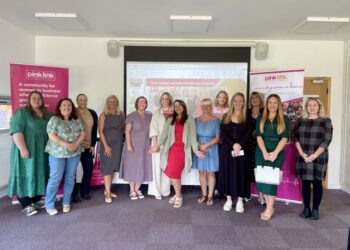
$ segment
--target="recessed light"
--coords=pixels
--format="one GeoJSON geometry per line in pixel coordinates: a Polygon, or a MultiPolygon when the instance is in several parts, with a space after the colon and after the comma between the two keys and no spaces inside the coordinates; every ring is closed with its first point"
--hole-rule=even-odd
{"type": "Polygon", "coordinates": [[[170,18],[170,20],[185,20],[189,21],[191,20],[206,21],[210,21],[212,20],[212,16],[196,16],[180,15],[171,15],[170,18]]]}
{"type": "Polygon", "coordinates": [[[307,17],[307,19],[305,20],[312,22],[338,22],[345,23],[350,21],[349,18],[339,17],[307,17]]]}
{"type": "Polygon", "coordinates": [[[181,15],[171,15],[170,18],[172,32],[181,33],[204,33],[208,31],[209,22],[212,21],[212,16],[201,16],[181,15]]]}
{"type": "Polygon", "coordinates": [[[49,17],[56,18],[77,18],[77,14],[75,13],[37,13],[36,11],[35,16],[35,17],[42,18],[51,18],[49,17]]]}
{"type": "Polygon", "coordinates": [[[349,23],[350,19],[346,17],[306,17],[306,18],[293,28],[292,28],[290,32],[292,33],[299,34],[325,34],[330,32],[336,29],[345,24],[349,23]]]}

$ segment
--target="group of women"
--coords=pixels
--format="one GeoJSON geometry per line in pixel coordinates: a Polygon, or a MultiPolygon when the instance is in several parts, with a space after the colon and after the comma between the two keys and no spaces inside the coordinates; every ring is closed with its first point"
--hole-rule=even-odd
{"type": "MultiPolygon", "coordinates": [[[[59,101],[53,116],[45,109],[43,97],[40,92],[34,91],[29,96],[27,107],[16,111],[11,121],[10,132],[14,141],[11,152],[11,171],[9,185],[9,196],[16,195],[22,205],[24,214],[29,216],[37,213],[37,209],[45,207],[48,214],[53,215],[58,213],[55,204],[56,195],[60,184],[63,179],[63,212],[70,212],[70,201],[90,200],[90,184],[97,130],[98,127],[101,142],[100,151],[101,172],[104,176],[104,195],[106,204],[118,196],[110,190],[115,171],[119,173],[119,177],[129,182],[131,201],[145,198],[140,188],[143,182],[149,182],[148,194],[160,199],[170,195],[170,183],[174,187],[175,195],[168,200],[173,207],[180,208],[183,203],[181,188],[181,175],[187,173],[193,168],[199,170],[199,179],[202,193],[197,202],[213,206],[215,189],[227,199],[222,210],[232,211],[233,201],[237,199],[235,209],[237,213],[244,213],[244,202],[250,199],[250,185],[254,178],[254,168],[259,165],[280,168],[284,161],[284,148],[290,136],[290,125],[279,96],[274,94],[268,96],[264,105],[261,95],[256,92],[251,93],[248,106],[242,93],[235,93],[230,100],[226,91],[220,91],[215,98],[214,105],[210,98],[201,99],[201,115],[195,118],[188,114],[186,104],[181,100],[174,101],[170,93],[166,92],[160,96],[159,107],[153,114],[147,110],[147,99],[142,96],[135,100],[135,111],[125,116],[120,109],[118,98],[113,95],[108,97],[103,111],[97,121],[96,112],[87,108],[87,96],[83,94],[77,96],[77,110],[72,101],[66,98],[59,101]],[[80,160],[84,171],[79,195],[78,188],[74,188],[76,170],[80,160]],[[47,196],[44,205],[41,199],[43,195],[47,196]]],[[[302,179],[302,192],[305,207],[300,216],[304,218],[319,219],[318,211],[322,196],[322,181],[325,177],[328,158],[327,148],[332,138],[332,121],[324,115],[322,103],[318,98],[309,98],[306,102],[303,116],[298,120],[294,129],[294,139],[298,153],[296,168],[296,176],[302,179]],[[310,208],[311,186],[313,186],[313,206],[310,208]]],[[[257,183],[260,204],[266,204],[266,209],[260,214],[262,220],[270,220],[274,213],[274,204],[277,193],[277,185],[257,183]]]]}

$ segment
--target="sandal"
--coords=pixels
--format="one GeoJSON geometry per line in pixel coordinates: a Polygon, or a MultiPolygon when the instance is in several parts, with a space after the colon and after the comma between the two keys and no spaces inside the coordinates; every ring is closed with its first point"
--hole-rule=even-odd
{"type": "Polygon", "coordinates": [[[266,209],[262,214],[261,212],[261,220],[267,221],[271,219],[274,213],[274,210],[272,210],[270,211],[266,209]]]}
{"type": "Polygon", "coordinates": [[[205,202],[206,200],[207,202],[207,196],[205,195],[200,196],[197,200],[198,203],[200,204],[205,202]]]}
{"type": "Polygon", "coordinates": [[[137,195],[138,199],[141,199],[145,198],[141,191],[139,191],[141,190],[137,191],[137,195]]]}
{"type": "Polygon", "coordinates": [[[176,195],[175,195],[169,199],[169,202],[170,204],[174,204],[175,203],[176,195]]]}
{"type": "MultiPolygon", "coordinates": [[[[117,195],[116,194],[111,192],[110,195],[111,198],[117,198],[117,195]]],[[[107,194],[107,193],[105,190],[104,193],[105,197],[107,194]]]]}
{"type": "Polygon", "coordinates": [[[112,198],[110,196],[106,195],[105,198],[105,202],[108,203],[112,203],[112,198]]]}
{"type": "Polygon", "coordinates": [[[181,207],[183,203],[183,199],[181,198],[177,198],[176,196],[174,204],[174,208],[180,208],[181,207]]]}
{"type": "Polygon", "coordinates": [[[208,197],[207,201],[207,205],[210,206],[214,204],[214,200],[213,197],[208,197]]]}
{"type": "Polygon", "coordinates": [[[138,198],[137,194],[135,193],[137,192],[131,192],[129,195],[130,199],[133,200],[137,200],[138,198]]]}

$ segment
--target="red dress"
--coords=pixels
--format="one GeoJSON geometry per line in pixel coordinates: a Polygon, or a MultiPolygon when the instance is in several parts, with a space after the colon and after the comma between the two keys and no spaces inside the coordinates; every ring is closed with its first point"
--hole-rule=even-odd
{"type": "Polygon", "coordinates": [[[179,123],[180,118],[176,118],[175,129],[175,140],[174,144],[170,147],[168,155],[168,160],[166,168],[164,172],[170,179],[181,179],[181,175],[184,168],[185,162],[185,157],[184,144],[182,139],[183,137],[183,132],[184,126],[179,123]]]}

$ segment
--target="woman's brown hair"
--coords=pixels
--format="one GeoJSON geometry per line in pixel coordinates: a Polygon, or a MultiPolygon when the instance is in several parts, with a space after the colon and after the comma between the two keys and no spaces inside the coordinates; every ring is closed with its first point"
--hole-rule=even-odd
{"type": "Polygon", "coordinates": [[[47,110],[45,106],[43,97],[42,93],[36,90],[35,90],[31,92],[28,97],[28,101],[26,107],[30,113],[31,116],[40,118],[34,110],[32,106],[31,105],[30,100],[33,94],[36,94],[40,96],[42,103],[42,104],[39,108],[39,109],[42,113],[42,118],[46,120],[48,118],[47,115],[48,115],[47,110]]]}
{"type": "MultiPolygon", "coordinates": [[[[187,108],[185,102],[181,100],[175,100],[174,103],[174,107],[176,103],[179,103],[183,109],[183,111],[181,115],[180,122],[178,122],[182,125],[185,124],[186,120],[188,119],[187,108]]],[[[178,115],[174,109],[174,113],[172,114],[172,118],[171,125],[174,125],[176,121],[176,119],[178,115]]]]}
{"type": "Polygon", "coordinates": [[[276,94],[270,94],[266,100],[266,101],[263,113],[262,112],[262,116],[259,127],[261,133],[265,132],[264,131],[264,126],[267,121],[268,121],[269,117],[268,103],[271,98],[276,98],[278,102],[278,108],[276,116],[277,122],[277,132],[278,134],[282,134],[285,130],[286,126],[285,126],[283,110],[283,106],[280,97],[276,94]]]}
{"type": "Polygon", "coordinates": [[[77,115],[75,106],[73,102],[70,98],[63,98],[61,99],[60,99],[56,107],[55,112],[55,116],[56,116],[62,119],[63,121],[64,119],[64,118],[62,114],[61,113],[60,108],[63,101],[69,101],[71,103],[72,109],[71,113],[68,119],[69,120],[73,120],[71,119],[75,120],[78,119],[78,115],[77,115]]]}

